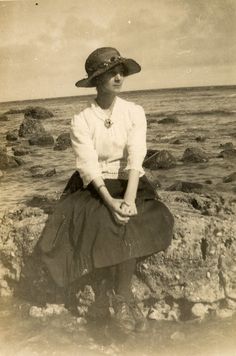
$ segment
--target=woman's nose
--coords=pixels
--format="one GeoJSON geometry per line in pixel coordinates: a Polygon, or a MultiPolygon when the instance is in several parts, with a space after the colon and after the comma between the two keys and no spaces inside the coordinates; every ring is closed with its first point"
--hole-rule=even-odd
{"type": "Polygon", "coordinates": [[[120,81],[121,79],[121,74],[120,73],[116,73],[115,78],[116,81],[120,81]]]}

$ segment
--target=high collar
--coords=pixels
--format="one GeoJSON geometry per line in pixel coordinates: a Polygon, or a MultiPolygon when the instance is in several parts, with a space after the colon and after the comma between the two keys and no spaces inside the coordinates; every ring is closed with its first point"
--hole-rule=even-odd
{"type": "Polygon", "coordinates": [[[104,119],[111,118],[113,115],[115,111],[120,100],[120,98],[116,96],[111,106],[107,109],[102,109],[98,104],[94,98],[91,102],[91,108],[96,114],[100,118],[104,120],[104,119]]]}

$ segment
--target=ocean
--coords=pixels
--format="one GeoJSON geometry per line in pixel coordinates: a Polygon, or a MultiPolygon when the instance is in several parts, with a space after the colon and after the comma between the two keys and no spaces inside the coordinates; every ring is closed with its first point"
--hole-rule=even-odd
{"type": "MultiPolygon", "coordinates": [[[[236,148],[236,86],[220,86],[218,87],[202,87],[135,91],[122,93],[121,97],[139,104],[143,106],[146,112],[148,125],[147,138],[147,144],[149,149],[167,150],[177,158],[177,167],[166,170],[148,171],[148,175],[154,182],[157,178],[164,190],[178,180],[203,183],[210,182],[209,189],[227,192],[231,194],[236,192],[236,182],[224,183],[222,178],[236,171],[236,158],[217,158],[224,144],[230,141],[236,148]],[[199,147],[206,152],[209,158],[209,162],[187,165],[182,163],[181,159],[187,147],[199,147]],[[171,124],[159,124],[160,120],[168,117],[176,118],[179,122],[171,124]],[[179,144],[173,144],[174,140],[179,140],[179,144]]],[[[25,163],[20,168],[8,170],[0,180],[1,202],[0,210],[6,210],[26,201],[36,195],[59,196],[74,170],[75,162],[74,155],[71,148],[64,151],[54,151],[52,147],[46,148],[31,146],[31,154],[21,157],[25,163]],[[29,168],[38,164],[46,169],[56,169],[56,175],[46,178],[32,178],[29,168]]],[[[67,97],[14,102],[0,103],[0,115],[11,109],[23,109],[29,106],[42,106],[52,111],[55,117],[42,121],[45,128],[56,138],[63,132],[69,132],[71,118],[82,109],[93,96],[67,97]]],[[[12,154],[12,142],[6,142],[6,133],[10,130],[18,129],[23,119],[23,114],[10,114],[8,122],[1,122],[0,137],[2,145],[7,145],[8,154],[12,154]]]]}

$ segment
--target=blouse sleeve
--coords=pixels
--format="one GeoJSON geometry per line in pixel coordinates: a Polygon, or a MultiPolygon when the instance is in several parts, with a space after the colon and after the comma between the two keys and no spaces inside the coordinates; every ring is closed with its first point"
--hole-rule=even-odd
{"type": "Polygon", "coordinates": [[[71,137],[72,147],[75,153],[76,159],[76,167],[79,172],[83,182],[85,188],[95,177],[101,176],[101,172],[100,167],[98,161],[98,155],[96,151],[92,140],[90,131],[87,123],[84,117],[83,118],[83,113],[78,114],[80,115],[75,115],[71,122],[71,130],[70,135],[71,137]]]}
{"type": "Polygon", "coordinates": [[[135,105],[134,109],[131,114],[132,116],[132,127],[128,135],[128,141],[127,145],[128,155],[127,165],[126,170],[133,169],[138,170],[142,175],[144,172],[142,165],[147,151],[146,142],[146,136],[147,126],[146,117],[143,109],[140,105],[135,105]]]}

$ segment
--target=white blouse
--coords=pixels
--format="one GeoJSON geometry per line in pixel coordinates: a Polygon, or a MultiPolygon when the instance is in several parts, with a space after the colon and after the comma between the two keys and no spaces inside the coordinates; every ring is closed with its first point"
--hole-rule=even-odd
{"type": "Polygon", "coordinates": [[[128,170],[133,169],[138,170],[141,177],[144,173],[142,165],[147,150],[146,145],[146,131],[147,127],[145,114],[142,107],[126,100],[116,97],[112,110],[109,114],[107,110],[101,109],[94,99],[89,106],[73,118],[71,124],[71,137],[72,145],[76,158],[76,168],[79,172],[85,188],[94,178],[98,177],[115,179],[117,178],[128,179],[128,170]],[[105,120],[109,118],[113,124],[108,129],[105,125],[105,120]]]}

